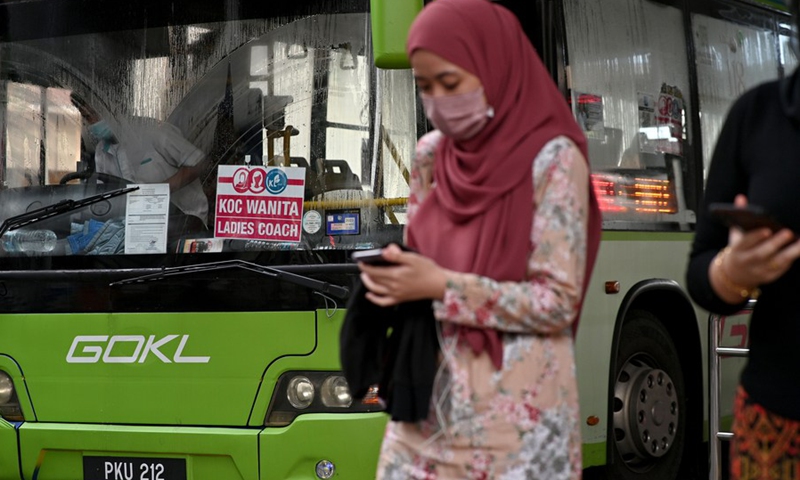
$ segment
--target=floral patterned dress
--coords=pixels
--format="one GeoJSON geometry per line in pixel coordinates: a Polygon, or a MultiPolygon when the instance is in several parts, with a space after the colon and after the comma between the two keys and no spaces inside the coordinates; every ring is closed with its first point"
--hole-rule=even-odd
{"type": "MultiPolygon", "coordinates": [[[[428,419],[417,423],[389,422],[382,445],[377,478],[388,480],[425,479],[580,479],[582,465],[579,414],[571,324],[576,315],[583,284],[588,208],[588,166],[578,148],[567,137],[557,137],[545,145],[534,161],[532,176],[534,187],[531,213],[535,212],[531,235],[533,250],[529,258],[527,282],[500,282],[473,274],[460,273],[448,283],[443,301],[434,302],[435,317],[439,320],[442,353],[428,419]],[[460,344],[451,332],[455,324],[499,329],[503,334],[503,367],[497,371],[486,352],[476,356],[466,345],[460,344]]],[[[434,152],[442,133],[435,131],[420,138],[412,171],[408,213],[409,220],[432,188],[434,152]]]]}

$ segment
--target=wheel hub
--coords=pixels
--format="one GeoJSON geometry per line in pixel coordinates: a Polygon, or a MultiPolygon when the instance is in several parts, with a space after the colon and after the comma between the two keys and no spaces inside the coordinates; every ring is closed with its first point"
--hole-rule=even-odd
{"type": "Polygon", "coordinates": [[[638,359],[634,358],[626,363],[616,380],[614,396],[614,412],[613,416],[615,440],[618,452],[626,463],[632,467],[641,467],[665,455],[673,445],[679,421],[678,398],[672,380],[665,371],[650,366],[638,359]]]}

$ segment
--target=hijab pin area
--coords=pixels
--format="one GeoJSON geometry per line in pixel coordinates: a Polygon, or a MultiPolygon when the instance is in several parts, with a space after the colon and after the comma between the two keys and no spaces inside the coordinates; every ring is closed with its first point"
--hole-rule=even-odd
{"type": "Polygon", "coordinates": [[[495,114],[493,107],[489,106],[487,110],[486,115],[489,118],[493,118],[495,114]]]}

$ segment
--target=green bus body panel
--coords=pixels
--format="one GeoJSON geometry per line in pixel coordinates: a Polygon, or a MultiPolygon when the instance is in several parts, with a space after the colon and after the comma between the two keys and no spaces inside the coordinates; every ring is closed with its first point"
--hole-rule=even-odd
{"type": "MultiPolygon", "coordinates": [[[[41,480],[71,480],[82,478],[83,456],[186,458],[188,480],[210,480],[307,479],[314,478],[314,468],[319,460],[328,460],[334,463],[341,478],[363,480],[374,478],[382,434],[388,417],[380,413],[360,414],[317,414],[301,417],[287,427],[272,429],[240,429],[183,427],[117,426],[26,423],[20,428],[22,467],[25,477],[41,480]]],[[[16,440],[12,438],[0,451],[0,479],[17,478],[19,469],[14,448],[16,440]]],[[[0,439],[4,439],[6,432],[14,435],[13,427],[3,422],[0,426],[0,439]]]]}
{"type": "Polygon", "coordinates": [[[371,0],[371,15],[372,36],[375,65],[379,68],[392,69],[403,69],[411,67],[406,54],[406,43],[408,31],[413,20],[423,7],[423,0],[371,0]]]}
{"type": "MultiPolygon", "coordinates": [[[[277,379],[282,372],[302,370],[335,370],[339,368],[339,336],[344,310],[292,313],[72,315],[19,315],[10,322],[11,341],[3,345],[13,345],[18,336],[30,332],[33,324],[49,329],[44,342],[57,352],[39,360],[14,351],[11,356],[21,359],[26,377],[37,413],[42,417],[59,413],[57,402],[38,401],[39,396],[63,388],[63,382],[53,382],[52,378],[69,374],[72,381],[84,386],[83,396],[70,389],[59,397],[78,411],[68,420],[51,424],[49,420],[23,423],[19,429],[23,477],[45,480],[82,478],[83,456],[186,458],[188,480],[232,479],[313,479],[315,466],[322,459],[333,461],[341,478],[373,479],[387,415],[380,413],[320,413],[300,415],[288,427],[263,428],[264,416],[277,379]],[[207,364],[151,364],[149,357],[143,364],[66,364],[65,359],[74,334],[87,331],[91,334],[136,334],[139,330],[159,336],[179,330],[191,335],[183,355],[212,357],[207,364]],[[184,391],[190,386],[163,369],[173,367],[209,369],[202,375],[185,376],[211,393],[193,395],[169,390],[165,385],[177,382],[184,391]],[[170,426],[116,425],[136,400],[148,404],[134,411],[148,412],[148,424],[155,418],[170,426]],[[152,398],[124,399],[122,394],[112,397],[112,387],[135,379],[134,386],[160,393],[152,398]],[[209,417],[195,424],[239,426],[252,410],[251,428],[235,428],[186,426],[186,418],[209,417]],[[80,402],[92,403],[104,420],[83,423],[91,414],[80,402]],[[37,381],[37,371],[48,366],[54,370],[37,381]],[[95,372],[77,373],[68,370],[75,367],[89,367],[95,372]],[[119,367],[129,368],[114,377],[107,370],[119,367]],[[152,371],[146,377],[130,368],[147,368],[152,371]],[[263,381],[255,407],[252,402],[262,376],[263,381]],[[219,343],[217,348],[199,332],[203,331],[219,343]],[[67,338],[67,347],[55,348],[62,336],[67,338]],[[103,391],[102,401],[93,401],[99,397],[86,392],[103,391]],[[223,351],[234,358],[222,360],[223,351]],[[57,322],[46,323],[48,318],[58,318],[57,322]],[[317,345],[316,338],[327,339],[317,345]]],[[[15,427],[3,421],[0,425],[0,480],[19,477],[15,427]]],[[[0,368],[9,369],[16,363],[0,358],[0,368]]],[[[161,352],[169,358],[174,353],[162,347],[161,352]]],[[[128,396],[135,393],[133,388],[126,388],[128,396]]]]}
{"type": "Polygon", "coordinates": [[[605,441],[600,443],[583,443],[582,448],[582,454],[583,468],[588,468],[594,466],[601,466],[606,464],[606,450],[607,446],[605,441]]]}
{"type": "Polygon", "coordinates": [[[590,426],[582,420],[582,439],[585,444],[605,443],[608,425],[608,397],[611,354],[616,319],[626,292],[645,277],[654,278],[670,278],[682,283],[685,267],[688,257],[689,241],[673,241],[676,235],[669,235],[659,238],[660,233],[624,232],[605,232],[591,280],[586,295],[578,329],[575,349],[581,418],[596,416],[600,421],[596,425],[590,426]],[[618,294],[605,294],[604,285],[606,281],[618,281],[622,291],[618,294]],[[656,249],[664,254],[652,255],[656,249]]]}
{"type": "MultiPolygon", "coordinates": [[[[616,319],[626,293],[639,282],[647,278],[672,279],[683,284],[691,237],[680,234],[668,234],[637,232],[604,232],[598,258],[586,296],[578,330],[575,347],[581,416],[584,420],[593,415],[601,420],[596,425],[590,426],[582,420],[582,437],[584,445],[605,443],[609,419],[608,414],[608,396],[612,346],[616,319]],[[622,290],[617,294],[605,294],[604,285],[606,281],[618,281],[622,290]],[[660,255],[653,255],[653,251],[660,251],[660,255]]],[[[595,465],[598,459],[592,456],[591,463],[585,466],[595,465]]],[[[604,456],[599,464],[606,464],[604,456]]]]}
{"type": "Polygon", "coordinates": [[[260,447],[262,480],[305,479],[314,479],[314,467],[321,459],[333,462],[336,467],[336,478],[351,480],[374,480],[383,433],[389,416],[379,413],[342,415],[324,414],[315,414],[298,417],[291,426],[279,429],[265,429],[260,436],[260,447]]]}
{"type": "Polygon", "coordinates": [[[15,429],[13,425],[0,418],[0,480],[7,480],[12,479],[19,480],[19,466],[17,454],[18,450],[17,438],[15,429]]]}
{"type": "MultiPolygon", "coordinates": [[[[639,282],[648,279],[669,279],[675,281],[685,291],[685,276],[693,234],[668,232],[632,232],[608,231],[603,233],[599,255],[587,293],[576,339],[576,357],[582,431],[584,467],[605,465],[607,430],[611,420],[608,415],[609,383],[611,364],[611,350],[616,320],[626,294],[639,282]],[[606,281],[620,282],[620,294],[606,294],[603,287],[606,281]],[[584,420],[594,415],[601,421],[592,427],[584,420]]],[[[723,419],[730,415],[734,390],[746,359],[738,358],[727,358],[722,362],[721,377],[721,415],[723,419]]],[[[728,316],[720,341],[723,346],[737,346],[741,338],[733,334],[732,325],[747,324],[748,315],[728,316]]],[[[694,318],[679,320],[697,323],[700,346],[708,345],[708,312],[692,304],[694,318]]],[[[708,356],[699,355],[697,368],[703,377],[703,386],[708,384],[708,356]]],[[[704,420],[708,421],[708,395],[704,390],[702,410],[704,420]]],[[[660,311],[652,310],[658,316],[660,311]]]]}
{"type": "Polygon", "coordinates": [[[278,379],[284,372],[301,370],[310,371],[335,371],[340,370],[339,345],[339,337],[345,314],[344,309],[336,309],[331,311],[321,310],[317,311],[317,330],[318,338],[323,339],[318,343],[312,355],[296,357],[285,357],[277,359],[270,367],[264,375],[262,386],[252,408],[254,413],[250,420],[249,425],[254,426],[264,426],[265,416],[278,379]]]}
{"type": "Polygon", "coordinates": [[[258,479],[258,429],[241,429],[177,427],[118,426],[25,423],[20,428],[22,466],[25,477],[40,480],[74,480],[83,478],[83,456],[125,456],[187,458],[187,478],[194,480],[217,480],[258,479]]]}
{"type": "MultiPolygon", "coordinates": [[[[307,355],[315,349],[315,312],[239,312],[234,313],[157,313],[7,315],[0,316],[3,334],[0,344],[0,353],[11,357],[21,368],[39,422],[221,426],[245,426],[264,372],[275,359],[289,355],[307,355]],[[173,334],[178,336],[159,347],[162,359],[152,351],[140,362],[147,349],[145,344],[136,358],[137,342],[126,341],[113,343],[108,360],[135,359],[132,363],[103,363],[106,353],[95,363],[68,363],[67,358],[76,335],[110,336],[140,336],[157,341],[173,334]],[[182,357],[208,357],[207,363],[175,363],[182,357]],[[180,357],[175,356],[183,337],[188,335],[180,357]],[[37,348],[29,348],[34,338],[37,348]]],[[[88,342],[76,346],[73,357],[85,361],[101,356],[94,349],[107,346],[106,342],[88,342]]]]}
{"type": "MultiPolygon", "coordinates": [[[[688,245],[694,237],[694,234],[690,232],[648,232],[626,231],[604,231],[601,237],[603,242],[625,241],[628,242],[654,242],[658,241],[669,242],[682,242],[688,245]]],[[[688,262],[688,257],[684,259],[679,260],[688,262]]]]}

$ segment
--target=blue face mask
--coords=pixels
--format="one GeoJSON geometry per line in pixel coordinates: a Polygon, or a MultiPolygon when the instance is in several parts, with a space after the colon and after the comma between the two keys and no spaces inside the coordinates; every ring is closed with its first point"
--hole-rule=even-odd
{"type": "Polygon", "coordinates": [[[105,120],[101,120],[91,125],[88,128],[89,133],[97,140],[112,141],[114,140],[114,134],[109,125],[105,120]]]}

